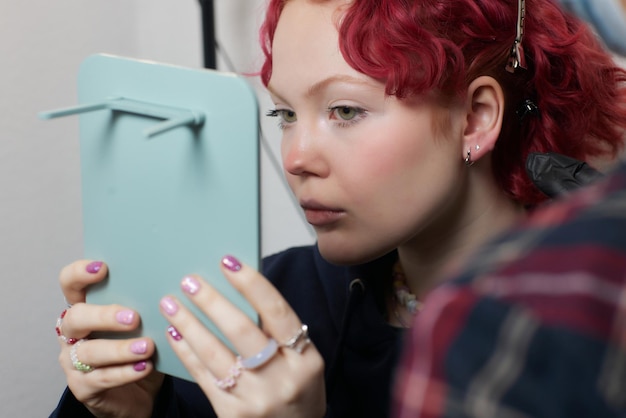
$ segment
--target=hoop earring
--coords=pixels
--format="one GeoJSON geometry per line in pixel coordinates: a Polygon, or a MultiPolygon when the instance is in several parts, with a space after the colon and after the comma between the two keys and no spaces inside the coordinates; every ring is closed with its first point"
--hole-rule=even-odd
{"type": "Polygon", "coordinates": [[[466,156],[464,160],[465,165],[469,167],[473,165],[474,163],[475,162],[471,160],[471,149],[468,149],[466,156]]]}

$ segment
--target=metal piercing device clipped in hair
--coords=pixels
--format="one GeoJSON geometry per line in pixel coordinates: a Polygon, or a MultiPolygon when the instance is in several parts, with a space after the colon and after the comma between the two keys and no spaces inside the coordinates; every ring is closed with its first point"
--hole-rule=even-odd
{"type": "Polygon", "coordinates": [[[524,32],[525,2],[525,0],[518,0],[517,24],[516,33],[516,37],[512,46],[505,69],[510,73],[514,73],[517,68],[527,69],[522,45],[521,44],[524,32]]]}

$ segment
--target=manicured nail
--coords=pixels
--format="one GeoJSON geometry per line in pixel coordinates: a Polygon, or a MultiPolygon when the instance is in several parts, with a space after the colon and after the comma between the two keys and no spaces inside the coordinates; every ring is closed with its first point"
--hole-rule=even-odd
{"type": "Polygon", "coordinates": [[[86,271],[89,273],[94,274],[99,272],[101,268],[103,263],[100,261],[93,261],[86,266],[86,271]]]}
{"type": "Polygon", "coordinates": [[[147,341],[143,340],[139,340],[132,343],[130,348],[132,353],[137,354],[145,354],[147,351],[147,341]]]}
{"type": "Polygon", "coordinates": [[[161,299],[160,304],[161,308],[169,315],[173,315],[178,311],[179,307],[177,303],[170,297],[165,297],[161,299]]]}
{"type": "Polygon", "coordinates": [[[181,286],[183,290],[184,291],[192,295],[196,294],[199,291],[200,287],[200,283],[194,277],[188,276],[182,280],[181,286]]]}
{"type": "Polygon", "coordinates": [[[116,314],[116,320],[121,324],[129,325],[133,323],[135,315],[135,312],[131,310],[121,310],[123,311],[118,311],[116,314]]]}
{"type": "Polygon", "coordinates": [[[183,338],[182,336],[174,326],[170,325],[167,329],[167,331],[171,336],[174,340],[179,341],[183,338]]]}
{"type": "Polygon", "coordinates": [[[145,370],[147,365],[147,362],[145,361],[141,361],[136,363],[135,363],[133,367],[135,371],[140,372],[145,370]]]}
{"type": "Polygon", "coordinates": [[[242,267],[241,263],[234,257],[230,255],[228,255],[224,257],[223,256],[222,263],[228,270],[235,272],[239,271],[242,267]]]}

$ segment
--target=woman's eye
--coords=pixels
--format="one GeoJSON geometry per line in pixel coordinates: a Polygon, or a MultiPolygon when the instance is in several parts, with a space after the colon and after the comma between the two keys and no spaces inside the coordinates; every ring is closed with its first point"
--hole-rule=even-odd
{"type": "Polygon", "coordinates": [[[331,118],[337,119],[338,122],[346,122],[355,123],[362,119],[368,113],[363,109],[357,107],[345,106],[336,106],[328,109],[330,114],[331,118]]]}
{"type": "Polygon", "coordinates": [[[294,111],[286,110],[282,112],[282,117],[285,122],[291,123],[296,121],[297,119],[296,114],[294,111]]]}
{"type": "Polygon", "coordinates": [[[357,116],[358,112],[356,108],[345,106],[343,106],[334,108],[335,115],[344,120],[351,120],[357,116]]]}
{"type": "Polygon", "coordinates": [[[292,123],[297,121],[297,117],[295,112],[291,110],[283,109],[276,109],[274,110],[270,110],[266,115],[270,117],[280,117],[281,121],[287,123],[292,123]]]}

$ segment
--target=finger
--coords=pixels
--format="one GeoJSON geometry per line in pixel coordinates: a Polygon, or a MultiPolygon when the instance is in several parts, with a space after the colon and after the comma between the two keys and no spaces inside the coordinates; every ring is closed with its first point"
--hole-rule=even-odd
{"type": "Polygon", "coordinates": [[[151,361],[141,361],[134,364],[127,364],[119,366],[104,367],[95,369],[91,372],[85,373],[75,370],[66,373],[67,385],[78,400],[86,400],[95,394],[111,389],[116,389],[137,381],[144,379],[155,372],[154,367],[151,361]]]}
{"type": "MultiPolygon", "coordinates": [[[[207,367],[205,360],[201,359],[198,352],[188,343],[190,339],[183,338],[175,339],[170,336],[169,343],[173,350],[190,373],[193,378],[210,400],[217,412],[220,409],[227,411],[229,415],[246,416],[243,414],[237,414],[235,407],[238,405],[232,403],[238,399],[231,396],[236,391],[238,386],[242,385],[246,386],[246,378],[249,385],[252,375],[237,367],[236,359],[231,354],[227,364],[226,361],[218,360],[223,363],[218,372],[212,371],[213,368],[207,367]],[[219,381],[223,384],[228,384],[228,379],[233,379],[229,388],[220,388],[219,381]]],[[[224,414],[217,413],[220,417],[224,414]]],[[[268,383],[264,380],[262,384],[268,383]]]]}
{"type": "MultiPolygon", "coordinates": [[[[200,370],[209,370],[212,375],[219,376],[227,374],[229,368],[235,361],[235,356],[225,344],[205,327],[203,323],[198,320],[193,313],[172,296],[165,296],[160,303],[160,310],[174,328],[168,329],[169,340],[174,346],[179,345],[186,347],[198,357],[202,366],[200,370]]],[[[185,366],[190,362],[184,355],[178,355],[185,366]]],[[[192,375],[197,372],[190,367],[188,369],[192,375]]]]}
{"type": "Polygon", "coordinates": [[[80,303],[85,301],[86,288],[90,285],[98,282],[104,279],[108,272],[107,265],[99,261],[81,260],[65,266],[61,271],[59,277],[60,284],[67,303],[72,304],[80,303]]]}
{"type": "Polygon", "coordinates": [[[71,373],[66,376],[68,386],[77,399],[85,401],[92,397],[93,395],[109,389],[115,389],[138,381],[144,379],[154,371],[152,363],[148,361],[140,368],[135,365],[126,365],[115,367],[100,368],[88,373],[84,373],[77,371],[71,373]]]}
{"type": "MultiPolygon", "coordinates": [[[[228,362],[233,361],[233,356],[229,356],[224,359],[217,359],[222,362],[227,366],[224,368],[225,372],[215,372],[219,374],[214,374],[204,361],[199,358],[196,351],[191,347],[186,338],[179,333],[180,338],[173,339],[171,333],[168,332],[168,341],[172,349],[193,378],[200,386],[207,395],[212,399],[210,393],[214,391],[215,382],[216,376],[225,376],[228,371],[228,362]]],[[[207,345],[206,350],[211,349],[207,345]]]]}
{"type": "Polygon", "coordinates": [[[74,366],[71,354],[74,351],[75,358],[84,364],[91,366],[95,370],[115,366],[121,366],[132,365],[135,371],[143,371],[146,366],[145,362],[154,354],[154,344],[152,340],[148,338],[135,338],[137,339],[119,340],[106,340],[102,339],[88,340],[82,340],[75,345],[64,349],[60,357],[60,362],[63,368],[69,372],[78,372],[74,366]]]}
{"type": "Polygon", "coordinates": [[[128,308],[118,305],[107,305],[105,306],[81,303],[77,303],[67,310],[61,325],[61,332],[67,338],[79,339],[84,338],[97,331],[107,331],[118,332],[131,331],[137,328],[140,322],[140,318],[137,312],[128,308]]]}
{"type": "Polygon", "coordinates": [[[240,262],[232,256],[225,256],[222,260],[222,271],[232,284],[251,304],[256,311],[260,315],[262,324],[265,331],[281,344],[293,337],[300,329],[302,324],[297,315],[278,291],[265,277],[255,270],[240,262]]]}
{"type": "MultiPolygon", "coordinates": [[[[128,372],[129,378],[124,375],[127,370],[120,370],[120,368],[112,368],[110,369],[102,369],[97,372],[82,375],[78,374],[68,377],[68,386],[77,400],[90,410],[94,415],[103,416],[122,416],[120,409],[125,410],[124,416],[145,416],[145,405],[152,404],[156,395],[163,384],[165,376],[150,367],[141,372],[128,372]]],[[[88,416],[93,416],[86,412],[88,416]]]]}
{"type": "Polygon", "coordinates": [[[244,357],[252,356],[268,344],[268,337],[263,333],[255,322],[225,297],[215,288],[197,276],[191,275],[184,278],[181,283],[181,288],[195,305],[206,315],[221,332],[227,340],[231,342],[238,353],[244,357]]]}

